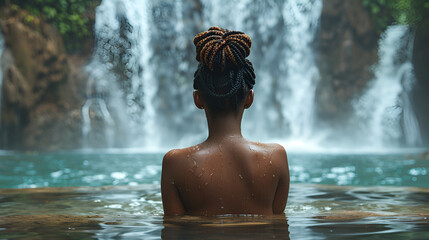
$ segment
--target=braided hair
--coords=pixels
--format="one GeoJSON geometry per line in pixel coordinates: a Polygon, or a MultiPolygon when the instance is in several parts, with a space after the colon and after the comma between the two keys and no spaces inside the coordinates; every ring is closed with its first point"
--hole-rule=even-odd
{"type": "Polygon", "coordinates": [[[254,69],[251,62],[247,58],[250,53],[250,48],[252,43],[250,37],[242,32],[236,31],[232,31],[214,26],[203,32],[196,35],[193,42],[196,47],[196,59],[199,63],[198,67],[194,75],[194,89],[201,91],[212,113],[223,112],[230,110],[234,111],[238,109],[238,105],[243,102],[246,95],[255,83],[255,76],[254,69]]]}

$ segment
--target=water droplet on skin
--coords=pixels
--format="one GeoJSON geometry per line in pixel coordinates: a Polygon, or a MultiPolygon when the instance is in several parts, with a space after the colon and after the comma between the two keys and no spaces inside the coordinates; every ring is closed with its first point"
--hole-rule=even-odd
{"type": "Polygon", "coordinates": [[[224,209],[224,206],[221,206],[221,209],[224,209]]]}
{"type": "Polygon", "coordinates": [[[273,178],[275,178],[275,174],[273,174],[273,178]]]}
{"type": "Polygon", "coordinates": [[[208,185],[208,182],[205,182],[205,185],[208,185]]]}
{"type": "Polygon", "coordinates": [[[196,161],[194,159],[193,164],[195,168],[197,165],[196,161]]]}
{"type": "Polygon", "coordinates": [[[270,165],[272,165],[272,161],[270,160],[269,164],[270,162],[270,165]]]}
{"type": "Polygon", "coordinates": [[[170,183],[173,185],[176,183],[173,181],[170,183]]]}
{"type": "Polygon", "coordinates": [[[263,176],[265,177],[266,175],[264,172],[263,176]]]}
{"type": "Polygon", "coordinates": [[[212,173],[209,175],[212,176],[214,174],[212,173]]]}
{"type": "Polygon", "coordinates": [[[243,178],[243,177],[240,173],[239,176],[242,180],[243,178]]]}

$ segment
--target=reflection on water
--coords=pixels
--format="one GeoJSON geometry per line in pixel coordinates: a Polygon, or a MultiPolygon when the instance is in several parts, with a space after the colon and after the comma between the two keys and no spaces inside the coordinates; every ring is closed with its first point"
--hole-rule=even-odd
{"type": "Polygon", "coordinates": [[[243,215],[241,216],[230,216],[206,217],[193,217],[187,216],[183,217],[169,218],[164,218],[164,228],[161,235],[163,239],[201,239],[202,235],[206,239],[272,239],[289,239],[289,227],[287,219],[284,215],[268,217],[247,215],[243,215]]]}
{"type": "Polygon", "coordinates": [[[363,237],[371,239],[377,236],[411,239],[429,239],[429,189],[421,188],[391,187],[343,187],[322,185],[292,184],[285,216],[266,217],[249,215],[241,216],[195,217],[189,216],[163,219],[163,215],[159,184],[148,185],[96,187],[18,189],[0,189],[0,237],[10,239],[27,237],[46,238],[62,238],[79,239],[92,237],[101,239],[120,238],[134,238],[157,239],[161,236],[165,239],[217,239],[221,238],[234,239],[267,239],[271,238],[282,239],[316,239],[337,238],[350,239],[363,237]]]}

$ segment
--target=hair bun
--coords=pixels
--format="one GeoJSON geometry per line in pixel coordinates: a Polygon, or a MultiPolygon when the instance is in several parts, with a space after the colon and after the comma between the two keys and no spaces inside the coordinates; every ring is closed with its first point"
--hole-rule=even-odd
{"type": "Polygon", "coordinates": [[[214,26],[204,32],[197,34],[193,40],[193,42],[196,47],[196,60],[208,67],[212,71],[222,71],[231,66],[238,66],[246,64],[245,58],[249,55],[252,42],[249,36],[239,31],[232,31],[214,26]]]}

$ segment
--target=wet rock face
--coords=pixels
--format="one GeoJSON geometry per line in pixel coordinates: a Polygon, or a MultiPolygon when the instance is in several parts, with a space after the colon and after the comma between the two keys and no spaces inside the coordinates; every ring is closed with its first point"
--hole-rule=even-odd
{"type": "Polygon", "coordinates": [[[71,67],[63,46],[61,37],[52,26],[37,19],[30,22],[21,19],[27,13],[19,11],[4,11],[5,15],[0,18],[0,28],[3,33],[6,48],[1,59],[3,74],[1,124],[0,129],[0,148],[11,149],[53,149],[65,146],[58,146],[75,142],[76,136],[72,137],[62,131],[76,132],[79,122],[80,114],[70,114],[79,104],[76,98],[73,85],[78,81],[71,82],[71,76],[77,77],[70,71],[71,67]],[[67,120],[74,117],[78,119],[73,120],[72,129],[67,129],[71,123],[67,120]],[[57,134],[50,131],[54,129],[58,130],[57,134]]]}
{"type": "Polygon", "coordinates": [[[320,21],[320,29],[317,49],[318,53],[317,58],[321,79],[317,88],[316,101],[317,116],[321,125],[329,125],[348,122],[353,110],[351,106],[351,102],[355,96],[359,96],[364,89],[368,80],[372,79],[373,75],[371,66],[377,62],[377,43],[378,35],[375,29],[375,26],[368,11],[364,9],[361,1],[357,0],[350,0],[346,1],[338,0],[325,0],[320,21]],[[335,124],[331,121],[336,118],[335,124]]]}
{"type": "Polygon", "coordinates": [[[418,113],[417,117],[420,124],[420,128],[424,144],[426,147],[429,143],[429,124],[427,124],[429,121],[429,105],[428,107],[429,97],[428,93],[429,91],[429,70],[428,66],[429,52],[429,31],[427,30],[429,27],[429,15],[415,29],[415,35],[413,53],[413,62],[416,80],[416,84],[413,90],[412,94],[416,112],[418,113]]]}

